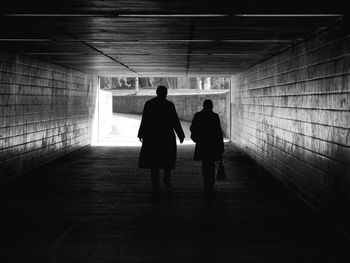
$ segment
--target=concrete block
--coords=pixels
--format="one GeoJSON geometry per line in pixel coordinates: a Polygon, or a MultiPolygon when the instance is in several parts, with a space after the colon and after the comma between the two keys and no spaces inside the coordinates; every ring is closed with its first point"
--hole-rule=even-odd
{"type": "MultiPolygon", "coordinates": [[[[11,177],[20,173],[29,168],[38,166],[48,158],[53,158],[69,152],[69,143],[81,142],[80,147],[89,143],[82,135],[88,133],[91,128],[91,119],[94,113],[93,103],[83,101],[95,101],[96,85],[93,86],[89,83],[97,83],[96,77],[67,69],[21,56],[2,53],[0,57],[0,81],[0,113],[1,119],[0,123],[1,147],[0,157],[2,161],[2,174],[6,174],[11,177]],[[69,129],[61,128],[65,125],[77,121],[75,133],[70,133],[69,129]],[[60,138],[75,138],[76,142],[70,139],[65,141],[66,149],[61,148],[63,144],[60,138]],[[90,115],[82,115],[80,110],[86,110],[90,115]],[[16,160],[10,158],[10,153],[16,160]],[[74,88],[79,91],[70,90],[74,88]],[[74,96],[69,97],[70,93],[74,96]]],[[[0,176],[0,180],[6,180],[8,176],[4,177],[0,176]]]]}
{"type": "Polygon", "coordinates": [[[339,200],[350,200],[344,196],[350,192],[350,183],[343,183],[341,187],[331,183],[338,178],[349,178],[344,174],[349,173],[350,153],[349,149],[350,135],[350,95],[349,74],[350,68],[349,43],[349,37],[342,35],[342,31],[335,27],[311,39],[293,47],[280,54],[269,59],[232,78],[233,84],[231,93],[233,99],[231,133],[234,140],[243,150],[297,193],[310,203],[318,204],[319,208],[328,206],[327,196],[339,191],[339,200]]]}

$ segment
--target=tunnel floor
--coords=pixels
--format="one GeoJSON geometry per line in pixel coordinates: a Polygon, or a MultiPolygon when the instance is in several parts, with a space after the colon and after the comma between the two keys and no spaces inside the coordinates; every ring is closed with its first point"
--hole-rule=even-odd
{"type": "Polygon", "coordinates": [[[159,196],[152,196],[148,170],[137,169],[139,147],[95,147],[89,146],[61,158],[1,186],[1,247],[0,262],[58,262],[62,263],[79,262],[218,262],[349,262],[349,242],[336,231],[334,227],[326,222],[292,195],[268,174],[261,170],[248,158],[244,156],[231,145],[227,144],[224,158],[228,175],[225,180],[216,182],[215,191],[211,196],[203,196],[200,163],[192,161],[193,145],[179,145],[177,166],[173,174],[173,188],[171,192],[166,192],[163,186],[159,196]]]}

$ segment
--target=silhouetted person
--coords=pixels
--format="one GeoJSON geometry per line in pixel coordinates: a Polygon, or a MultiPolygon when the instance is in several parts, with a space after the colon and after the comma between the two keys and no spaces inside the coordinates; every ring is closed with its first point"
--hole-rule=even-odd
{"type": "Polygon", "coordinates": [[[206,99],[203,103],[203,110],[195,114],[190,127],[191,135],[191,139],[196,143],[194,156],[194,160],[202,161],[202,171],[204,183],[204,190],[207,192],[211,190],[215,183],[215,161],[219,161],[222,160],[222,155],[224,151],[224,147],[222,131],[219,116],[212,111],[213,107],[213,103],[210,99],[206,99]]]}
{"type": "Polygon", "coordinates": [[[156,91],[157,95],[158,96],[146,102],[144,108],[141,122],[138,134],[139,139],[142,143],[139,159],[139,167],[151,169],[151,178],[153,189],[156,193],[159,189],[159,169],[164,169],[164,175],[163,179],[166,187],[171,188],[171,169],[174,169],[175,165],[177,149],[175,131],[182,144],[185,136],[178,117],[174,104],[166,99],[167,93],[167,88],[163,86],[159,86],[156,91]]]}

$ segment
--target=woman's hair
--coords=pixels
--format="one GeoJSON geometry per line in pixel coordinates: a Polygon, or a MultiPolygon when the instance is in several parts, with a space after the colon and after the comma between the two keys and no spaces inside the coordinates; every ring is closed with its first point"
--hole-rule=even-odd
{"type": "Polygon", "coordinates": [[[211,110],[213,109],[213,105],[212,100],[208,99],[205,99],[203,103],[203,108],[206,110],[211,110]]]}
{"type": "Polygon", "coordinates": [[[165,98],[167,95],[167,88],[164,86],[158,86],[156,90],[156,93],[158,97],[165,98]]]}

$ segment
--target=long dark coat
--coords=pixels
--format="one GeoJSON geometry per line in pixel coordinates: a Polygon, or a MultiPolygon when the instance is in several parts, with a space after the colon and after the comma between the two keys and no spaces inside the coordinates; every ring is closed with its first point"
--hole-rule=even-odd
{"type": "Polygon", "coordinates": [[[184,138],[185,136],[178,117],[174,104],[164,98],[156,97],[145,103],[141,122],[138,134],[138,137],[144,139],[142,145],[139,158],[139,168],[155,168],[174,169],[175,165],[177,148],[176,143],[175,131],[179,138],[184,138]]]}
{"type": "Polygon", "coordinates": [[[191,135],[191,139],[196,143],[194,156],[194,160],[221,160],[224,149],[223,136],[219,116],[211,110],[204,110],[203,110],[195,114],[190,127],[191,135]]]}

